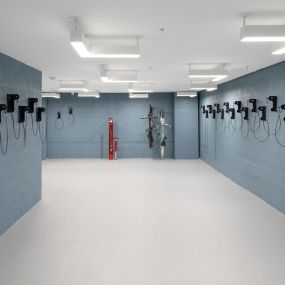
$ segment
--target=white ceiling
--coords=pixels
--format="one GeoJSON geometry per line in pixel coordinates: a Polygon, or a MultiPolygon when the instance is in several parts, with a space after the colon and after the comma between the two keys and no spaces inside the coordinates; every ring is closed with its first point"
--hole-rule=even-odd
{"type": "Polygon", "coordinates": [[[284,56],[271,56],[272,47],[271,43],[240,43],[239,38],[239,31],[242,22],[239,13],[250,12],[256,13],[257,17],[249,19],[248,23],[285,24],[285,0],[279,0],[194,0],[178,0],[174,1],[158,0],[83,0],[79,1],[61,0],[28,0],[24,1],[14,0],[0,0],[0,51],[38,69],[43,72],[43,90],[50,90],[59,86],[58,82],[48,79],[53,76],[60,80],[80,79],[89,80],[92,87],[104,92],[126,92],[129,86],[125,84],[121,85],[100,82],[98,65],[105,64],[111,68],[139,70],[139,79],[143,81],[154,82],[153,87],[154,91],[176,91],[189,87],[188,70],[188,63],[227,63],[231,75],[228,80],[269,65],[284,60],[284,56]],[[86,33],[91,34],[105,35],[138,34],[143,36],[141,43],[141,59],[83,59],[78,56],[69,43],[69,23],[67,19],[71,16],[78,16],[82,18],[83,26],[86,33]],[[163,34],[159,31],[162,27],[166,29],[163,34]],[[247,72],[246,66],[250,67],[247,72]]]}

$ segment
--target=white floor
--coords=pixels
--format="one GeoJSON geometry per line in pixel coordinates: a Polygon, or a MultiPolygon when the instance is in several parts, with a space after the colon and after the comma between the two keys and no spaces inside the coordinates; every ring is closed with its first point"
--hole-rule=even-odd
{"type": "Polygon", "coordinates": [[[43,163],[43,200],[0,238],[0,285],[159,285],[285,285],[285,216],[200,161],[121,160],[112,162],[101,160],[50,160],[43,163]]]}

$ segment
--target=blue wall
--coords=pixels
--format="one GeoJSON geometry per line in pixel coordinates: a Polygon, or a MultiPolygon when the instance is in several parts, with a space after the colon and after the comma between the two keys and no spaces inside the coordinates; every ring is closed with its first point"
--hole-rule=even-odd
{"type": "MultiPolygon", "coordinates": [[[[113,117],[115,124],[115,133],[119,138],[119,152],[118,156],[121,158],[131,158],[135,157],[140,158],[159,157],[159,147],[157,135],[156,137],[156,147],[150,151],[146,134],[148,126],[148,121],[139,118],[145,116],[148,112],[150,103],[154,107],[154,111],[158,116],[160,108],[164,108],[166,116],[166,121],[173,126],[174,118],[174,93],[157,93],[155,94],[150,94],[149,99],[129,99],[128,94],[101,94],[101,99],[89,98],[80,98],[68,94],[62,95],[61,99],[48,99],[48,158],[107,158],[108,124],[108,117],[113,117]],[[55,128],[55,122],[57,111],[61,112],[64,123],[64,127],[60,129],[55,128]],[[74,124],[70,124],[72,118],[68,114],[68,110],[69,106],[73,107],[74,113],[74,124]]],[[[166,133],[167,139],[166,158],[173,158],[174,154],[174,149],[173,128],[167,128],[166,133]]]]}
{"type": "Polygon", "coordinates": [[[174,127],[175,147],[175,151],[174,149],[176,159],[199,159],[199,149],[198,118],[198,99],[196,96],[195,98],[175,97],[174,104],[174,127]]]}
{"type": "MultiPolygon", "coordinates": [[[[23,130],[21,130],[21,136],[19,140],[16,140],[12,131],[12,123],[10,114],[8,114],[9,144],[8,153],[4,157],[0,152],[0,235],[5,231],[37,202],[41,199],[41,143],[38,137],[33,136],[31,130],[31,120],[29,119],[27,127],[27,139],[26,146],[24,146],[23,135],[23,130]]],[[[6,93],[18,94],[21,95],[19,105],[27,105],[27,97],[36,97],[40,98],[41,94],[41,72],[19,62],[0,53],[0,103],[6,104],[6,93]]],[[[4,137],[5,135],[5,120],[2,114],[2,123],[0,127],[4,137]]]]}
{"type": "MultiPolygon", "coordinates": [[[[240,124],[240,115],[237,114],[237,123],[235,133],[231,124],[223,134],[223,123],[219,118],[218,120],[210,119],[206,120],[200,110],[200,150],[202,159],[225,175],[263,199],[281,211],[285,213],[285,148],[280,147],[276,142],[274,135],[270,135],[270,138],[265,142],[257,142],[252,132],[245,138],[241,137],[240,124]]],[[[237,100],[241,100],[245,106],[247,101],[250,98],[258,99],[258,105],[266,105],[266,98],[271,95],[278,96],[278,105],[285,104],[285,62],[278,64],[221,85],[216,92],[203,92],[200,97],[200,105],[228,102],[232,103],[237,100]]],[[[277,117],[276,113],[269,112],[268,122],[270,126],[271,133],[274,133],[274,127],[277,117]]],[[[266,138],[266,133],[262,125],[256,134],[259,139],[266,138]]],[[[282,120],[282,129],[280,133],[280,138],[285,145],[285,122],[282,120]]],[[[254,113],[250,113],[250,126],[252,127],[254,120],[254,113]]],[[[247,135],[247,124],[243,124],[243,135],[247,135]]],[[[230,122],[226,115],[226,124],[230,122]]],[[[285,115],[283,112],[282,119],[285,115]]]]}

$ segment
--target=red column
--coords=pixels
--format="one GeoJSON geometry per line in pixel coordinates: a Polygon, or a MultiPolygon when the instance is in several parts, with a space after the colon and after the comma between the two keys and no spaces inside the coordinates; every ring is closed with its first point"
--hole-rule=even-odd
{"type": "Polygon", "coordinates": [[[114,130],[113,123],[113,119],[111,118],[110,117],[108,121],[109,123],[109,160],[113,160],[114,159],[113,155],[114,151],[113,146],[113,128],[114,130]]]}

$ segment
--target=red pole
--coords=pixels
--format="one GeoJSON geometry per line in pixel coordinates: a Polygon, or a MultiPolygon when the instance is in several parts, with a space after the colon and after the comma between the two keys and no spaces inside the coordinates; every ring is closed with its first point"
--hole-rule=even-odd
{"type": "Polygon", "coordinates": [[[110,117],[108,121],[109,123],[109,160],[113,160],[114,159],[113,154],[114,151],[113,146],[113,119],[111,118],[110,117]]]}

